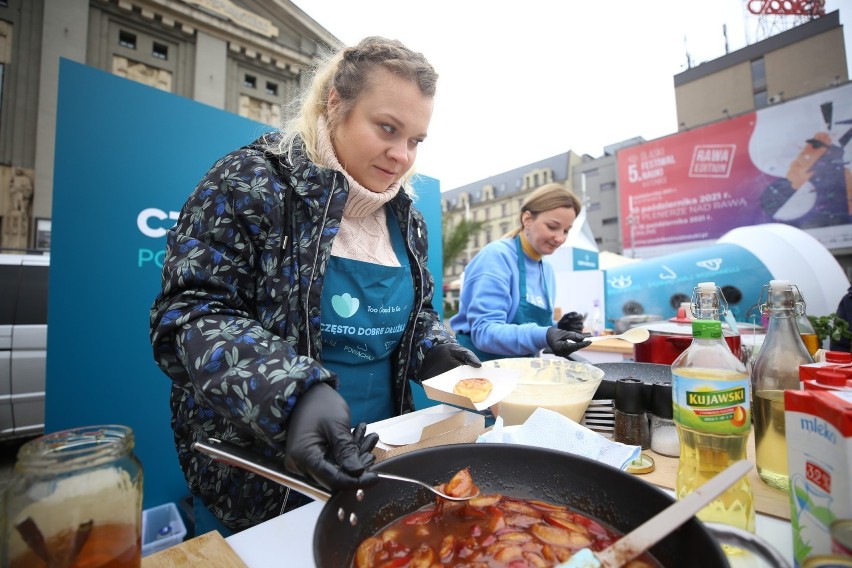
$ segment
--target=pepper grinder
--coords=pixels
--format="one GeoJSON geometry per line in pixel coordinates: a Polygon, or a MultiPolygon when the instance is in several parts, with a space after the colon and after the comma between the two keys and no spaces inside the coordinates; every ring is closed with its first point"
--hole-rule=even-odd
{"type": "Polygon", "coordinates": [[[673,420],[673,408],[671,383],[654,383],[651,388],[651,449],[658,454],[674,457],[680,457],[680,444],[676,426],[673,420]]]}
{"type": "Polygon", "coordinates": [[[615,391],[614,428],[613,440],[625,444],[639,446],[643,449],[648,449],[650,445],[650,435],[648,419],[644,407],[644,383],[638,379],[627,378],[616,381],[615,391]]]}

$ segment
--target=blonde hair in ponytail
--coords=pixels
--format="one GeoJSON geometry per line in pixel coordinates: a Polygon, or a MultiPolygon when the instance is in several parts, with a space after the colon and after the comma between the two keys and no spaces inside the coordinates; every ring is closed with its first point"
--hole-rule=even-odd
{"type": "Polygon", "coordinates": [[[376,36],[364,38],[355,46],[342,49],[334,53],[326,53],[314,70],[310,80],[296,99],[290,104],[282,107],[284,118],[282,126],[283,135],[273,150],[281,154],[291,154],[295,137],[300,137],[304,142],[308,158],[315,162],[319,161],[317,138],[317,121],[324,116],[332,133],[337,125],[345,120],[363,92],[369,88],[373,72],[380,67],[415,83],[423,95],[434,98],[438,75],[422,54],[411,50],[398,41],[376,36]],[[333,87],[342,102],[337,113],[330,117],[327,113],[328,95],[333,87]]]}
{"type": "Polygon", "coordinates": [[[525,212],[530,212],[534,218],[540,213],[563,207],[574,209],[575,212],[578,216],[582,207],[580,200],[573,192],[562,185],[558,183],[549,183],[540,187],[527,196],[521,208],[519,219],[519,225],[504,235],[503,238],[512,238],[518,235],[523,229],[523,216],[525,212]]]}

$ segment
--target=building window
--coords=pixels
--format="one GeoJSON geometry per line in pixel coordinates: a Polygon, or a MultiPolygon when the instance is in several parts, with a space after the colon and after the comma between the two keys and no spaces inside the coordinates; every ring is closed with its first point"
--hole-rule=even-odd
{"type": "Polygon", "coordinates": [[[152,53],[152,57],[163,60],[168,60],[168,46],[155,42],[153,42],[152,53]]]}
{"type": "Polygon", "coordinates": [[[612,218],[607,218],[602,220],[602,225],[606,226],[609,225],[616,225],[619,223],[619,219],[616,217],[612,218]]]}
{"type": "Polygon", "coordinates": [[[485,231],[485,242],[487,243],[491,242],[491,228],[487,228],[485,231]]]}
{"type": "Polygon", "coordinates": [[[501,234],[505,234],[509,232],[509,223],[502,223],[501,222],[500,227],[501,234]]]}
{"type": "Polygon", "coordinates": [[[244,77],[244,81],[243,85],[247,88],[256,89],[257,82],[257,78],[253,75],[246,74],[244,77]]]}
{"type": "Polygon", "coordinates": [[[617,187],[616,186],[615,182],[605,182],[600,185],[600,190],[603,191],[609,190],[613,190],[617,187]]]}
{"type": "Polygon", "coordinates": [[[508,204],[506,203],[502,203],[501,206],[501,217],[504,217],[508,215],[508,204]]]}
{"type": "Polygon", "coordinates": [[[766,78],[765,62],[763,58],[752,60],[751,63],[752,87],[754,92],[765,91],[767,87],[766,78]]]}
{"type": "Polygon", "coordinates": [[[768,94],[766,90],[765,90],[755,92],[753,96],[754,104],[754,108],[758,109],[766,107],[768,104],[768,94]]]}
{"type": "Polygon", "coordinates": [[[136,49],[137,42],[137,38],[135,34],[121,30],[119,32],[119,45],[129,49],[136,49]]]}
{"type": "Polygon", "coordinates": [[[266,93],[269,95],[273,96],[277,96],[278,94],[278,84],[273,82],[267,81],[266,84],[266,93]]]}

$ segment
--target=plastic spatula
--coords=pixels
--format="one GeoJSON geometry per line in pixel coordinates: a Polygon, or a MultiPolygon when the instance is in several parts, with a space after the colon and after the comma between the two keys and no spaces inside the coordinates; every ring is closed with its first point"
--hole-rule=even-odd
{"type": "Polygon", "coordinates": [[[665,509],[602,551],[596,553],[587,548],[579,551],[567,561],[558,565],[557,568],[618,568],[635,558],[657,543],[697,513],[750,471],[754,465],[744,459],[731,465],[688,495],[665,509]]]}

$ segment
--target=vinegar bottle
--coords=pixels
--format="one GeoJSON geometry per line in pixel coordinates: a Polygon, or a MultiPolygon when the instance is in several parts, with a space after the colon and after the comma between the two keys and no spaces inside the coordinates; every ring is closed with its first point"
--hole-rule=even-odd
{"type": "Polygon", "coordinates": [[[801,336],[795,319],[804,312],[803,305],[795,302],[796,287],[784,280],[772,280],[764,287],[761,297],[767,300],[765,304],[759,302],[761,311],[769,316],[766,337],[754,363],[751,380],[754,397],[754,420],[757,470],[762,480],[769,485],[784,491],[789,489],[788,467],[785,435],[784,390],[800,390],[799,369],[800,365],[814,362],[801,336]]]}
{"type": "MultiPolygon", "coordinates": [[[[720,318],[720,298],[724,301],[721,291],[713,282],[699,284],[693,291],[692,312],[696,319],[692,321],[693,342],[672,364],[672,382],[673,416],[680,440],[680,454],[676,483],[676,498],[681,499],[733,463],[746,459],[747,445],[751,427],[750,416],[750,385],[748,373],[742,362],[732,352],[723,337],[720,318]]],[[[703,521],[724,523],[755,532],[755,514],[752,489],[747,476],[743,478],[696,515],[703,521]]]]}
{"type": "Polygon", "coordinates": [[[805,301],[798,289],[794,286],[794,299],[797,305],[801,304],[801,309],[796,316],[796,322],[799,333],[807,350],[813,358],[820,347],[819,339],[805,311],[805,301]]]}

